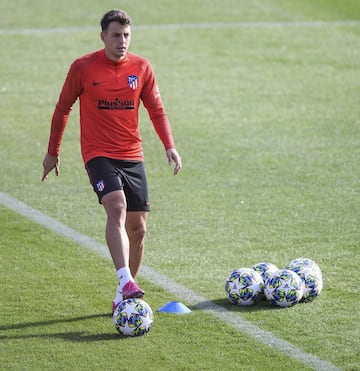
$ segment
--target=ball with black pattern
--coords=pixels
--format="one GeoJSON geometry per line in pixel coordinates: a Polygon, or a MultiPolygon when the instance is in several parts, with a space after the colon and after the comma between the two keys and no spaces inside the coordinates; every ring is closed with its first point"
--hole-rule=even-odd
{"type": "Polygon", "coordinates": [[[304,282],[304,291],[303,296],[301,302],[308,302],[312,301],[319,296],[323,288],[323,284],[322,273],[318,264],[311,259],[302,257],[293,260],[288,264],[284,267],[297,273],[304,282]]]}
{"type": "Polygon", "coordinates": [[[122,301],[116,308],[113,315],[113,320],[115,324],[115,327],[120,334],[124,336],[142,336],[149,332],[152,327],[154,321],[154,317],[153,312],[151,308],[148,303],[141,299],[135,298],[131,298],[122,301]]]}
{"type": "Polygon", "coordinates": [[[263,291],[263,280],[260,274],[251,268],[240,268],[234,270],[230,275],[226,281],[225,286],[225,291],[227,294],[228,300],[233,304],[243,306],[247,306],[252,305],[259,301],[262,295],[263,291]]]}
{"type": "Polygon", "coordinates": [[[286,269],[282,269],[277,271],[270,275],[264,286],[264,293],[267,300],[272,304],[276,305],[280,307],[289,307],[299,303],[302,298],[304,290],[304,284],[298,274],[290,270],[286,269]]]}

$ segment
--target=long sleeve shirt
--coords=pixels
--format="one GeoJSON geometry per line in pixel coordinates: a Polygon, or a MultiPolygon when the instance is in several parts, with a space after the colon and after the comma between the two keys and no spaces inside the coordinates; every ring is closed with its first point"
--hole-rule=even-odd
{"type": "Polygon", "coordinates": [[[143,161],[142,141],[140,135],[138,113],[141,101],[147,110],[156,132],[166,149],[174,147],[174,143],[168,118],[163,105],[151,65],[147,59],[128,52],[123,60],[115,62],[106,57],[104,48],[77,59],[72,63],[69,70],[53,114],[48,149],[50,155],[59,155],[62,138],[72,108],[78,97],[80,102],[80,139],[82,156],[85,164],[93,158],[101,156],[122,160],[143,161]]]}

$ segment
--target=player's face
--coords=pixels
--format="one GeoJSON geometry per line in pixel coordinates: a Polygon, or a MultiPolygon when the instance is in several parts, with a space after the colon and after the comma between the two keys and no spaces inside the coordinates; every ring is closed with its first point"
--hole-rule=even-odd
{"type": "Polygon", "coordinates": [[[128,25],[122,25],[117,22],[111,22],[108,27],[106,31],[101,32],[101,38],[104,43],[105,49],[106,54],[111,60],[118,61],[124,58],[127,51],[129,47],[131,39],[131,27],[128,25]]]}

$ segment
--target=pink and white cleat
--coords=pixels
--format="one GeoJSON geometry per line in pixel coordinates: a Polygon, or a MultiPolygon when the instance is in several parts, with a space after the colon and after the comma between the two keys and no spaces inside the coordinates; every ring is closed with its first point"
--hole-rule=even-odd
{"type": "Polygon", "coordinates": [[[131,298],[137,298],[141,299],[144,297],[145,293],[141,288],[139,288],[137,284],[133,281],[128,281],[124,286],[121,295],[118,291],[119,296],[118,294],[117,298],[112,303],[112,313],[114,313],[116,308],[120,303],[122,301],[131,298]]]}
{"type": "Polygon", "coordinates": [[[144,297],[145,293],[141,288],[139,288],[135,281],[128,281],[124,286],[122,290],[123,300],[130,298],[138,298],[142,299],[144,297]]]}

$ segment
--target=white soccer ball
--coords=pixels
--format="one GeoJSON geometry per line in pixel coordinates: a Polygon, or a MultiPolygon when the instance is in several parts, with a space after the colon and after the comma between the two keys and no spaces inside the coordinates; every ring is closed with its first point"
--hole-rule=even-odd
{"type": "Polygon", "coordinates": [[[304,284],[300,277],[295,272],[286,269],[282,269],[274,272],[270,276],[266,282],[264,288],[264,293],[267,300],[272,304],[276,305],[280,307],[289,307],[294,305],[298,303],[302,298],[304,290],[304,284]]]}
{"type": "Polygon", "coordinates": [[[304,268],[313,270],[317,274],[321,276],[322,276],[322,273],[317,263],[310,259],[309,258],[301,257],[302,258],[297,258],[293,260],[288,264],[286,265],[286,269],[290,269],[296,272],[299,271],[304,268]]]}
{"type": "Polygon", "coordinates": [[[289,263],[286,267],[286,269],[289,269],[297,273],[304,282],[304,291],[302,301],[306,302],[313,301],[316,297],[320,295],[323,285],[322,273],[319,267],[313,260],[306,258],[301,258],[295,259],[289,263]]]}
{"type": "Polygon", "coordinates": [[[144,300],[136,298],[131,298],[122,301],[116,308],[113,315],[113,319],[115,324],[115,327],[120,334],[126,336],[141,336],[149,332],[153,324],[154,320],[154,316],[151,308],[144,300]]]}
{"type": "Polygon", "coordinates": [[[228,300],[232,303],[236,305],[247,306],[255,304],[261,297],[263,290],[263,280],[260,274],[253,269],[249,268],[240,268],[233,271],[230,275],[225,284],[225,290],[227,294],[228,300]]]}
{"type": "Polygon", "coordinates": [[[263,279],[264,283],[265,285],[265,283],[272,273],[273,273],[278,270],[279,270],[279,268],[273,264],[268,262],[262,262],[255,264],[252,268],[259,273],[260,273],[263,279]]]}

